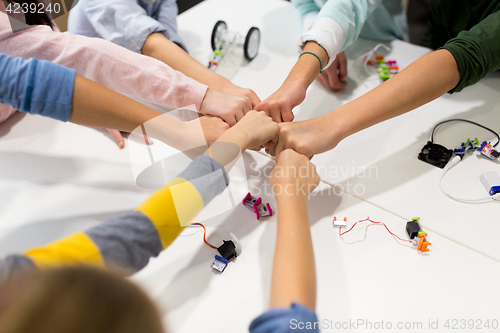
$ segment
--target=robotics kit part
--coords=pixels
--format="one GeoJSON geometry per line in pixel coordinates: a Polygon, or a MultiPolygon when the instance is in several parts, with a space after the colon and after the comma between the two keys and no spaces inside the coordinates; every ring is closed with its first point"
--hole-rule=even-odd
{"type": "Polygon", "coordinates": [[[269,203],[264,204],[262,203],[262,199],[259,197],[253,197],[250,192],[249,192],[242,201],[242,204],[247,207],[251,209],[256,215],[258,221],[261,217],[272,216],[273,214],[272,208],[270,207],[269,203]]]}
{"type": "Polygon", "coordinates": [[[422,149],[418,156],[418,159],[425,162],[440,168],[444,168],[452,156],[453,155],[453,151],[441,145],[433,143],[429,140],[426,145],[422,149]]]}
{"type": "Polygon", "coordinates": [[[219,247],[217,249],[220,255],[216,255],[213,264],[212,262],[211,268],[221,273],[224,271],[230,261],[240,255],[242,248],[241,244],[234,234],[230,232],[231,240],[223,240],[223,244],[219,247]]]}
{"type": "Polygon", "coordinates": [[[407,222],[406,227],[406,231],[408,236],[412,241],[413,246],[417,248],[418,251],[423,252],[427,252],[430,250],[426,247],[432,244],[427,241],[427,233],[423,232],[419,223],[420,217],[414,217],[411,221],[407,222]]]}
{"type": "Polygon", "coordinates": [[[488,172],[482,173],[480,178],[481,182],[485,188],[488,192],[490,196],[494,196],[495,194],[500,193],[500,177],[497,172],[492,171],[494,172],[488,172]]]}
{"type": "Polygon", "coordinates": [[[335,215],[333,218],[333,226],[336,227],[342,228],[347,226],[347,217],[342,218],[344,219],[338,219],[335,215]]]}
{"type": "Polygon", "coordinates": [[[216,255],[214,261],[211,266],[211,268],[221,273],[224,271],[227,266],[228,262],[228,260],[220,256],[216,255]]]}
{"type": "Polygon", "coordinates": [[[481,144],[481,145],[479,149],[481,153],[482,154],[492,160],[497,159],[500,157],[500,152],[490,144],[485,141],[481,144]]]}
{"type": "Polygon", "coordinates": [[[212,50],[214,51],[212,58],[209,62],[208,68],[215,70],[225,56],[229,53],[228,51],[233,47],[243,47],[244,54],[245,58],[249,61],[253,60],[257,55],[259,50],[261,36],[260,31],[257,27],[250,28],[245,38],[240,34],[235,32],[229,31],[225,21],[218,21],[215,25],[212,32],[211,41],[212,50]]]}

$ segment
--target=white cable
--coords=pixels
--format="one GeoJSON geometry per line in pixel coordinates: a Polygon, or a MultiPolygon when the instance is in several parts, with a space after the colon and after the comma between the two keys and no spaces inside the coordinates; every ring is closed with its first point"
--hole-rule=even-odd
{"type": "Polygon", "coordinates": [[[458,156],[454,156],[448,163],[445,167],[445,170],[441,177],[439,182],[439,186],[441,190],[445,195],[451,199],[462,203],[473,204],[479,204],[491,202],[494,200],[500,200],[500,193],[495,195],[491,197],[487,197],[479,199],[468,199],[458,198],[453,196],[445,191],[442,185],[442,182],[444,178],[448,171],[458,164],[461,160],[462,159],[458,156]]]}

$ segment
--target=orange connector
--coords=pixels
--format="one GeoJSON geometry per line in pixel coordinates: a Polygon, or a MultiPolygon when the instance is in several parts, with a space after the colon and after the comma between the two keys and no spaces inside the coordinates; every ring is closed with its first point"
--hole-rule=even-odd
{"type": "Polygon", "coordinates": [[[433,244],[429,242],[424,238],[428,235],[424,232],[420,232],[418,235],[420,239],[417,249],[422,252],[428,252],[429,250],[427,247],[427,246],[433,244]]]}

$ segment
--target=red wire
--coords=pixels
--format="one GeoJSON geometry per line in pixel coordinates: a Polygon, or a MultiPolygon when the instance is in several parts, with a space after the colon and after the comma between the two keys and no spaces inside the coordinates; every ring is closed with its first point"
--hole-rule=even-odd
{"type": "Polygon", "coordinates": [[[340,227],[339,230],[339,236],[341,236],[349,232],[355,227],[357,223],[368,221],[372,223],[378,224],[382,224],[385,228],[391,235],[395,237],[401,241],[409,242],[413,242],[409,240],[402,239],[398,236],[390,231],[386,224],[382,222],[378,222],[370,220],[369,216],[368,218],[358,221],[348,230],[342,233],[340,231],[340,227]]]}
{"type": "Polygon", "coordinates": [[[206,245],[214,249],[216,249],[218,248],[210,244],[206,241],[206,229],[204,225],[200,223],[191,223],[191,225],[198,225],[202,227],[203,227],[204,231],[203,240],[206,245]]]}

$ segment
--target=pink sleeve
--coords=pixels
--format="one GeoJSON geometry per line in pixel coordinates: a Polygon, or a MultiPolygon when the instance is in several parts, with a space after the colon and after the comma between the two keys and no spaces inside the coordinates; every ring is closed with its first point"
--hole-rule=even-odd
{"type": "Polygon", "coordinates": [[[208,87],[176,71],[158,60],[132,52],[124,48],[101,39],[79,36],[68,33],[53,32],[49,27],[43,26],[36,27],[16,33],[12,33],[8,17],[5,13],[5,4],[0,0],[0,48],[1,52],[14,57],[33,58],[51,61],[76,70],[78,74],[123,94],[134,96],[147,102],[172,107],[182,107],[194,105],[198,111],[208,88],[208,87]]]}

